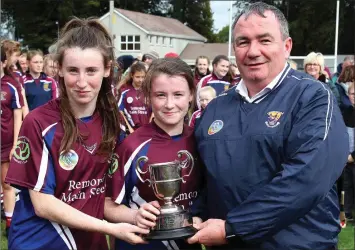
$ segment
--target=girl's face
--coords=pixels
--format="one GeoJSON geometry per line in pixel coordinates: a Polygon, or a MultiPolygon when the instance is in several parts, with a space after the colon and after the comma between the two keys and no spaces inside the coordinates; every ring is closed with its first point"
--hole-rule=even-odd
{"type": "Polygon", "coordinates": [[[52,60],[48,60],[44,68],[44,73],[49,76],[52,77],[56,76],[58,72],[58,70],[57,63],[52,60]]]}
{"type": "Polygon", "coordinates": [[[150,97],[152,108],[154,115],[154,120],[158,126],[171,135],[175,135],[181,133],[183,128],[184,117],[187,113],[189,108],[189,104],[193,98],[192,94],[189,88],[187,80],[182,76],[170,76],[165,74],[161,74],[153,80],[151,86],[151,95],[150,97]]]}
{"type": "Polygon", "coordinates": [[[30,73],[38,74],[42,72],[43,70],[43,57],[40,55],[34,55],[29,62],[29,69],[30,73]]]}
{"type": "Polygon", "coordinates": [[[146,74],[144,71],[137,71],[133,74],[131,74],[132,80],[133,80],[132,83],[133,87],[138,89],[142,87],[142,84],[146,74]]]}
{"type": "Polygon", "coordinates": [[[19,59],[19,64],[21,68],[22,71],[25,72],[29,69],[28,68],[27,60],[25,56],[20,56],[19,59]]]}
{"type": "Polygon", "coordinates": [[[199,60],[198,58],[197,66],[196,64],[198,70],[200,74],[207,74],[208,64],[208,60],[206,59],[200,58],[199,60]]]}
{"type": "Polygon", "coordinates": [[[16,64],[19,59],[20,55],[20,52],[14,52],[8,57],[7,62],[9,66],[14,65],[16,64]]]}
{"type": "Polygon", "coordinates": [[[63,77],[68,97],[72,107],[74,110],[83,107],[90,105],[96,106],[96,103],[102,83],[104,77],[108,77],[110,74],[110,66],[104,67],[104,59],[101,52],[97,49],[93,48],[82,49],[77,47],[73,48],[68,48],[64,53],[63,61],[61,66],[59,69],[59,76],[63,77]]]}

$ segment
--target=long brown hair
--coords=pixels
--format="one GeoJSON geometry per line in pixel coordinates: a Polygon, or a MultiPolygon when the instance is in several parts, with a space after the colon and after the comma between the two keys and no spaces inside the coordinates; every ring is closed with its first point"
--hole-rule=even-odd
{"type": "MultiPolygon", "coordinates": [[[[113,67],[114,53],[112,40],[106,29],[100,24],[98,20],[93,18],[83,19],[74,18],[65,25],[62,31],[60,39],[56,42],[56,57],[60,69],[62,66],[65,49],[78,47],[82,49],[94,48],[99,49],[102,54],[105,68],[110,67],[110,75],[103,78],[102,85],[98,95],[95,111],[99,113],[103,120],[102,128],[103,138],[98,150],[99,154],[109,157],[114,147],[120,131],[120,119],[115,99],[111,89],[111,85],[113,78],[113,67]]],[[[64,134],[60,148],[61,151],[68,152],[77,140],[82,141],[85,139],[80,133],[77,126],[75,117],[71,108],[64,82],[64,77],[59,77],[60,99],[60,109],[64,130],[64,134]]]]}
{"type": "Polygon", "coordinates": [[[339,84],[340,82],[344,83],[349,82],[354,82],[355,80],[355,73],[354,66],[352,65],[348,65],[350,66],[346,66],[342,71],[338,79],[339,84]]]}
{"type": "Polygon", "coordinates": [[[118,85],[117,87],[120,91],[120,89],[128,86],[132,86],[133,82],[133,77],[136,72],[142,72],[146,73],[146,68],[144,63],[140,62],[137,62],[131,66],[130,69],[129,73],[118,85]]]}
{"type": "Polygon", "coordinates": [[[196,87],[194,81],[193,75],[190,67],[185,62],[178,58],[163,58],[154,60],[150,66],[142,86],[143,93],[147,99],[148,103],[150,103],[151,87],[152,83],[159,75],[164,74],[171,76],[181,76],[185,78],[188,83],[189,89],[193,98],[190,106],[190,110],[194,109],[195,100],[196,96],[196,87]]]}

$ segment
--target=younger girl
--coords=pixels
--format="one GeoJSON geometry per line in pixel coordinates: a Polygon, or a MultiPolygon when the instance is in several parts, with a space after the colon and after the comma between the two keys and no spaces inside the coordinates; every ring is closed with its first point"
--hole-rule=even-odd
{"type": "MultiPolygon", "coordinates": [[[[108,175],[108,189],[112,199],[106,199],[106,208],[114,217],[108,218],[112,221],[124,221],[145,228],[154,227],[156,217],[159,213],[159,205],[152,189],[147,183],[142,183],[137,176],[135,168],[138,158],[142,156],[148,157],[149,161],[141,166],[142,171],[146,171],[149,164],[175,161],[178,151],[187,150],[195,158],[197,157],[193,129],[184,124],[184,118],[194,101],[195,89],[192,72],[187,64],[178,58],[165,58],[154,61],[150,67],[143,85],[143,91],[152,107],[154,118],[152,122],[141,127],[128,137],[118,146],[116,153],[118,170],[112,175],[108,175]]],[[[196,163],[189,177],[184,177],[185,183],[181,184],[180,195],[175,198],[176,204],[183,205],[185,209],[189,209],[200,191],[200,179],[201,175],[199,167],[196,163]]],[[[183,240],[151,241],[148,246],[131,246],[120,240],[116,240],[116,249],[165,249],[192,248],[196,246],[186,246],[183,240]]],[[[187,176],[189,169],[183,169],[182,174],[187,176]]],[[[201,249],[198,244],[197,249],[201,249]]]]}
{"type": "Polygon", "coordinates": [[[145,64],[138,62],[131,66],[130,73],[129,77],[125,81],[121,88],[121,97],[118,104],[120,110],[123,114],[126,120],[126,124],[130,130],[131,133],[138,128],[145,124],[149,123],[151,115],[151,109],[146,103],[146,99],[142,91],[142,84],[146,74],[145,64]]]}
{"type": "Polygon", "coordinates": [[[24,86],[27,100],[30,111],[42,105],[47,103],[49,101],[58,97],[57,85],[54,79],[46,75],[43,71],[43,53],[39,50],[32,50],[27,53],[27,58],[29,67],[28,71],[24,77],[24,86]]]}
{"type": "Polygon", "coordinates": [[[4,212],[6,219],[6,234],[10,226],[15,203],[15,190],[9,185],[5,183],[5,179],[9,166],[9,162],[15,149],[19,131],[22,121],[22,112],[21,108],[23,105],[23,100],[20,98],[21,94],[18,90],[12,83],[13,82],[7,80],[11,75],[8,68],[6,68],[6,54],[3,47],[1,47],[1,60],[0,64],[1,86],[1,183],[3,192],[4,212]],[[5,72],[8,77],[5,77],[5,72]]]}

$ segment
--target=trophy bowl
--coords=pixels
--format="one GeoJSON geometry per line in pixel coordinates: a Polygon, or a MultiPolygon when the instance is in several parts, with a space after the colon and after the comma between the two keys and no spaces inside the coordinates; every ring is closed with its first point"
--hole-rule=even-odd
{"type": "Polygon", "coordinates": [[[136,166],[136,172],[139,179],[143,182],[148,182],[157,198],[164,201],[164,204],[161,206],[160,215],[157,216],[156,225],[145,238],[148,240],[169,240],[189,237],[196,233],[196,229],[192,227],[192,219],[190,214],[180,205],[174,204],[173,200],[180,192],[181,184],[185,182],[184,177],[190,176],[194,166],[194,161],[192,156],[187,150],[182,150],[178,152],[178,158],[181,159],[170,162],[151,164],[149,164],[146,172],[141,170],[140,166],[148,161],[148,157],[144,156],[138,158],[136,166]],[[190,167],[190,172],[186,175],[182,175],[182,169],[185,169],[190,167]],[[150,178],[143,180],[141,175],[149,173],[150,178]],[[185,160],[181,160],[183,156],[187,156],[185,160]]]}

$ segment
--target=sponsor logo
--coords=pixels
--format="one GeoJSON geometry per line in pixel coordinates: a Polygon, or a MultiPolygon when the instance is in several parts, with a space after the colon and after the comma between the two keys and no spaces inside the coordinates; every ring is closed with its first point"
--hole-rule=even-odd
{"type": "Polygon", "coordinates": [[[127,103],[131,104],[133,102],[133,98],[132,97],[128,97],[127,99],[127,103]]]}
{"type": "Polygon", "coordinates": [[[1,91],[1,101],[5,101],[7,99],[5,98],[7,94],[5,91],[1,91]]]}
{"type": "Polygon", "coordinates": [[[109,165],[108,174],[110,177],[118,170],[119,166],[119,161],[118,163],[119,156],[117,154],[113,154],[110,161],[109,165]]]}
{"type": "Polygon", "coordinates": [[[48,92],[49,90],[50,92],[49,84],[50,83],[43,83],[43,90],[48,92]]]}
{"type": "Polygon", "coordinates": [[[79,159],[78,154],[73,150],[71,150],[65,154],[64,155],[64,151],[60,153],[59,160],[59,164],[62,169],[67,170],[73,170],[74,168],[77,164],[79,159]]]}
{"type": "Polygon", "coordinates": [[[271,111],[267,113],[268,117],[268,119],[265,123],[267,127],[273,128],[279,125],[280,123],[279,121],[281,117],[283,114],[283,112],[277,111],[271,111]]]}
{"type": "Polygon", "coordinates": [[[225,84],[224,87],[224,89],[225,91],[229,89],[229,85],[225,84]]]}
{"type": "Polygon", "coordinates": [[[218,132],[222,129],[224,124],[223,121],[219,120],[217,120],[213,122],[210,126],[208,130],[208,135],[212,135],[217,133],[218,132]]]}
{"type": "Polygon", "coordinates": [[[30,151],[29,140],[28,138],[24,136],[20,136],[17,141],[13,156],[14,161],[18,163],[23,164],[27,163],[28,159],[30,155],[30,151]]]}

